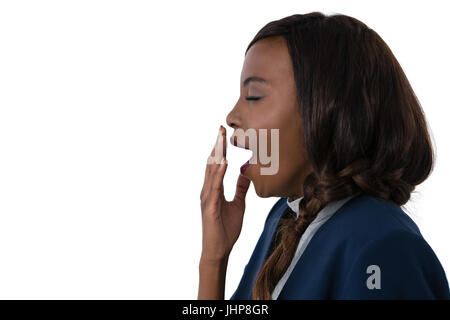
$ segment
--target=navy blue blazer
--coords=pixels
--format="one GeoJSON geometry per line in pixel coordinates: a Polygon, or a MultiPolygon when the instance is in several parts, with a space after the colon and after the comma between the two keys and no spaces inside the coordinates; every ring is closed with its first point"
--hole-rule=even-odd
{"type": "MultiPolygon", "coordinates": [[[[449,285],[444,270],[432,249],[424,239],[415,223],[401,208],[393,203],[361,193],[347,202],[332,215],[316,232],[297,263],[279,295],[278,299],[410,299],[450,299],[449,285]]],[[[239,285],[229,300],[251,300],[251,292],[257,273],[267,258],[279,220],[287,207],[286,198],[284,197],[278,200],[268,214],[263,231],[245,268],[239,285]]]]}

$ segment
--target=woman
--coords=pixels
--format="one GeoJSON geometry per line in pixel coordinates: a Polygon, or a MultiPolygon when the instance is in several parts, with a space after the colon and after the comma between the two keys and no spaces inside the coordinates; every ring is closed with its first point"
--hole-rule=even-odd
{"type": "MultiPolygon", "coordinates": [[[[343,15],[326,16],[317,12],[302,15],[297,14],[269,23],[261,29],[248,46],[241,76],[241,97],[227,117],[227,124],[236,131],[230,140],[234,145],[253,150],[255,161],[242,166],[233,202],[226,202],[223,192],[223,178],[227,167],[225,127],[220,126],[218,140],[208,160],[201,196],[203,234],[198,299],[223,299],[228,257],[240,233],[245,207],[245,197],[251,181],[259,197],[280,197],[269,213],[262,234],[246,267],[239,285],[231,299],[449,299],[449,288],[445,273],[437,257],[422,236],[417,226],[400,207],[409,201],[413,189],[428,177],[433,169],[434,155],[423,111],[401,67],[388,47],[376,32],[354,18],[343,15]],[[279,165],[275,174],[260,174],[264,166],[250,142],[238,143],[243,133],[251,129],[257,131],[279,129],[278,153],[279,165]]],[[[271,139],[267,146],[270,151],[274,144],[271,139]]]]}

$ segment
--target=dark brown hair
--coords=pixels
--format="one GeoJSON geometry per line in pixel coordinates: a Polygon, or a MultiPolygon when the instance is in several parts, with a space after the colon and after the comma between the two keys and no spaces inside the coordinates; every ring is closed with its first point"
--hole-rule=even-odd
{"type": "Polygon", "coordinates": [[[291,262],[301,235],[323,207],[331,201],[336,201],[360,192],[392,202],[400,206],[408,201],[415,186],[423,182],[431,174],[435,158],[423,111],[404,72],[388,46],[377,33],[355,18],[339,14],[327,16],[317,11],[307,14],[296,14],[269,23],[261,29],[247,47],[246,53],[256,41],[273,36],[282,36],[286,41],[292,61],[299,108],[302,119],[306,151],[314,171],[305,178],[299,218],[282,218],[275,237],[281,239],[264,263],[256,279],[251,299],[271,299],[271,293],[291,262]]]}

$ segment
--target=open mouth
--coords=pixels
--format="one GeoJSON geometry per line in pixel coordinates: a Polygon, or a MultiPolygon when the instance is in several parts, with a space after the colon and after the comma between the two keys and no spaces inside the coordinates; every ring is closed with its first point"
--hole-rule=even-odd
{"type": "Polygon", "coordinates": [[[241,175],[242,173],[243,175],[252,164],[250,163],[250,159],[246,161],[240,168],[241,175]]]}
{"type": "Polygon", "coordinates": [[[249,148],[250,147],[246,144],[247,145],[240,145],[237,141],[237,137],[233,135],[233,136],[230,137],[230,143],[235,146],[239,148],[247,149],[252,151],[252,155],[250,159],[245,162],[240,168],[241,175],[242,174],[244,174],[251,165],[256,163],[254,156],[255,154],[253,150],[249,148]]]}
{"type": "Polygon", "coordinates": [[[251,160],[246,160],[248,161],[244,163],[240,168],[241,175],[242,174],[244,174],[246,170],[247,170],[250,165],[249,161],[251,160]]]}
{"type": "Polygon", "coordinates": [[[244,163],[240,168],[241,175],[242,174],[244,174],[249,167],[253,164],[253,165],[257,163],[256,160],[255,156],[254,158],[255,153],[253,151],[252,154],[251,158],[244,163]]]}

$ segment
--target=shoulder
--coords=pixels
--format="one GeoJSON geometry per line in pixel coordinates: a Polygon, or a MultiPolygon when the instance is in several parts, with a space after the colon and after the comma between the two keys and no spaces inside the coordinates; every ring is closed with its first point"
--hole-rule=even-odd
{"type": "Polygon", "coordinates": [[[353,257],[352,261],[347,270],[346,276],[341,293],[341,298],[358,299],[449,299],[449,287],[445,273],[438,259],[431,248],[422,236],[411,231],[398,229],[382,235],[365,244],[353,257]]]}
{"type": "Polygon", "coordinates": [[[449,298],[449,288],[445,273],[435,253],[423,237],[414,221],[396,204],[367,195],[362,195],[355,198],[338,211],[332,224],[330,230],[340,230],[336,235],[340,247],[345,248],[343,255],[346,261],[341,288],[342,297],[354,299],[406,299],[449,298]],[[375,285],[378,278],[380,289],[375,285]]]}
{"type": "Polygon", "coordinates": [[[332,245],[327,245],[342,267],[339,272],[339,297],[353,299],[367,299],[444,298],[449,299],[449,289],[447,279],[441,264],[432,249],[423,237],[414,221],[396,204],[370,196],[362,194],[345,203],[330,219],[323,227],[321,231],[320,239],[327,242],[332,239],[332,245]],[[371,275],[381,273],[381,289],[374,288],[370,289],[369,279],[371,275]]]}
{"type": "Polygon", "coordinates": [[[420,230],[413,220],[404,212],[400,206],[385,200],[362,194],[352,199],[346,203],[337,211],[329,222],[330,228],[338,232],[340,238],[350,241],[356,241],[361,245],[383,237],[394,232],[405,232],[421,236],[420,230]]]}

